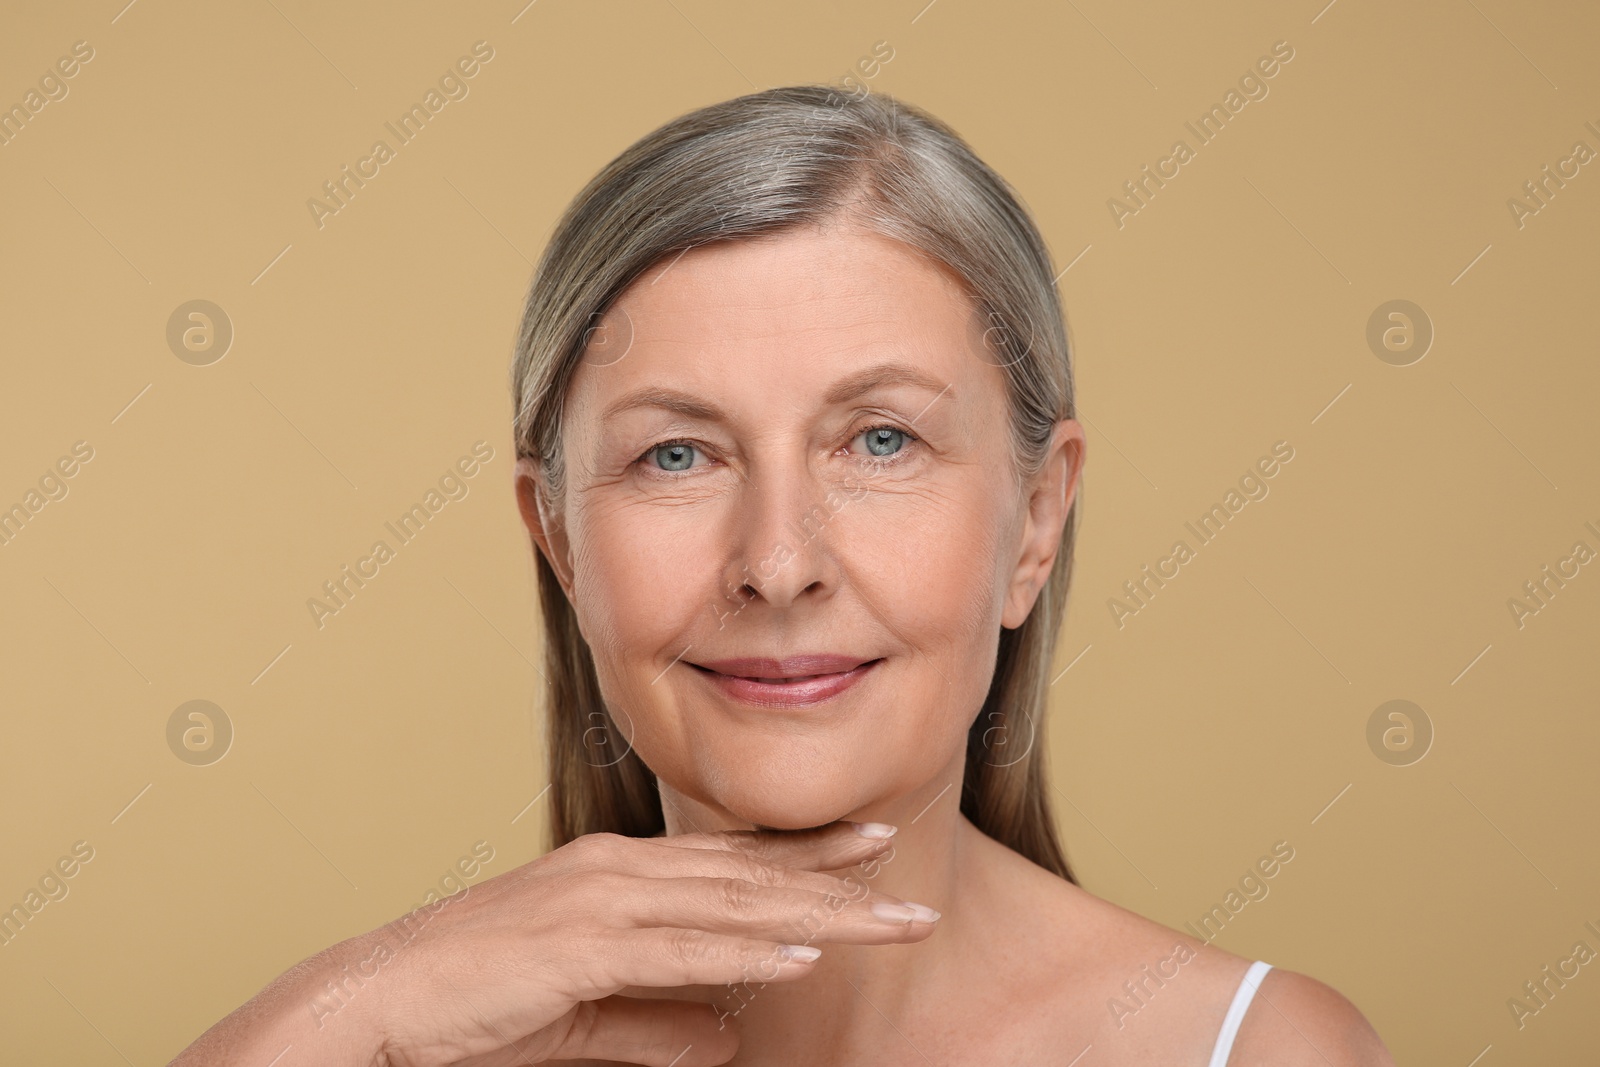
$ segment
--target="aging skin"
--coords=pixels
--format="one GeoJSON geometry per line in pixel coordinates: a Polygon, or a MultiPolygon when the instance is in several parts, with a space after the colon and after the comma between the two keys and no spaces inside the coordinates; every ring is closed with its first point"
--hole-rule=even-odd
{"type": "MultiPolygon", "coordinates": [[[[1012,473],[1004,371],[983,356],[982,329],[954,279],[881,238],[807,233],[705,246],[659,268],[634,286],[600,323],[609,340],[604,362],[585,362],[570,386],[563,439],[569,478],[565,507],[549,536],[609,702],[627,715],[634,747],[666,785],[675,828],[809,827],[858,813],[912,817],[949,785],[942,807],[953,814],[965,736],[992,678],[1000,627],[1022,622],[1050,570],[1082,454],[1082,429],[1063,422],[1051,460],[1030,500],[1019,495],[1012,473]],[[778,657],[835,653],[874,667],[844,693],[809,706],[781,709],[731,699],[701,665],[742,657],[778,657]]],[[[949,813],[938,836],[952,837],[949,813]]]]}
{"type": "MultiPolygon", "coordinates": [[[[544,507],[535,464],[518,464],[518,500],[525,523],[573,603],[608,701],[661,786],[667,833],[649,840],[594,833],[478,885],[435,917],[331,1023],[313,1022],[306,1004],[347,966],[384,944],[384,928],[336,944],[291,969],[181,1053],[174,1067],[272,1062],[400,1067],[629,1062],[677,1067],[875,1063],[915,1065],[1204,1063],[1246,961],[1144,919],[1053,876],[979,832],[959,811],[966,738],[991,680],[1000,631],[1024,622],[1050,572],[1085,456],[1082,427],[1063,419],[1038,474],[1019,480],[1011,460],[1006,381],[958,278],[910,249],[841,220],[765,238],[707,244],[654,267],[611,306],[569,388],[563,416],[564,493],[544,507]],[[1180,945],[1187,951],[1179,974],[1120,1026],[1106,1002],[1180,945]],[[781,951],[803,933],[811,951],[781,951]]],[[[1359,1012],[1330,987],[1277,968],[1264,980],[1229,1063],[1382,1067],[1393,1063],[1359,1012]]]]}
{"type": "Polygon", "coordinates": [[[827,946],[812,978],[787,988],[764,988],[736,1015],[744,1040],[740,1063],[818,1062],[916,1054],[882,1017],[952,1027],[951,1005],[971,1004],[970,976],[997,968],[987,946],[996,917],[1018,903],[989,884],[1001,850],[958,813],[967,734],[992,679],[1000,629],[1022,623],[1050,573],[1083,459],[1083,429],[1063,420],[1043,471],[1020,487],[1012,460],[1006,379],[969,296],[950,271],[897,243],[842,223],[764,239],[705,245],[650,271],[609,309],[569,390],[562,434],[568,481],[560,512],[532,525],[571,597],[610,706],[625,710],[633,746],[660,779],[669,834],[726,829],[810,827],[843,818],[897,824],[895,851],[873,885],[945,913],[934,937],[914,947],[827,946]],[[773,707],[731,695],[701,664],[829,653],[872,666],[848,690],[809,705],[773,707]]]}
{"type": "MultiPolygon", "coordinates": [[[[562,438],[570,484],[556,515],[525,505],[531,532],[563,578],[611,705],[626,710],[634,747],[659,777],[669,835],[757,827],[796,829],[842,818],[897,824],[894,852],[872,886],[943,913],[930,938],[904,945],[829,944],[807,978],[738,995],[711,986],[629,993],[710,1001],[738,1014],[739,1064],[1067,1062],[1092,1043],[1096,1063],[1203,1062],[1247,961],[1161,927],[1059,880],[981,834],[958,811],[966,737],[992,677],[999,628],[1020,625],[1046,582],[1083,464],[1085,436],[1077,421],[1060,422],[1045,468],[1019,487],[1011,457],[1005,374],[957,277],[909,248],[841,221],[770,238],[704,245],[649,272],[613,305],[570,388],[562,438]],[[875,663],[850,688],[814,705],[772,708],[742,698],[697,664],[823,652],[875,663]],[[1181,942],[1196,956],[1135,1021],[1116,1027],[1105,1005],[1144,964],[1170,957],[1181,942]]],[[[1313,979],[1274,969],[1236,1045],[1235,1061],[1384,1063],[1381,1045],[1349,1002],[1313,979]]]]}

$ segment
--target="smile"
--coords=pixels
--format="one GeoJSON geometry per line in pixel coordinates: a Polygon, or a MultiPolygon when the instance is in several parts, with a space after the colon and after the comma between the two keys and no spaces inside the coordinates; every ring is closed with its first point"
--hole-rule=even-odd
{"type": "Polygon", "coordinates": [[[686,662],[725,696],[739,703],[763,707],[798,707],[814,705],[833,699],[851,688],[870,674],[883,659],[862,660],[858,657],[831,655],[805,655],[780,660],[766,659],[721,660],[704,663],[686,662]]]}

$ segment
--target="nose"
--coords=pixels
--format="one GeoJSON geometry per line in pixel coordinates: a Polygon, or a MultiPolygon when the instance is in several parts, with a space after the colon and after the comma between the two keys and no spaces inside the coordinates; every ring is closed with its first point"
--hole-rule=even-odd
{"type": "Polygon", "coordinates": [[[787,609],[806,596],[816,597],[830,593],[837,583],[838,570],[832,549],[836,532],[832,526],[837,510],[830,506],[830,496],[814,474],[798,463],[778,471],[770,467],[755,472],[738,493],[731,522],[735,550],[730,554],[727,588],[737,592],[741,605],[757,597],[772,608],[787,609]]]}

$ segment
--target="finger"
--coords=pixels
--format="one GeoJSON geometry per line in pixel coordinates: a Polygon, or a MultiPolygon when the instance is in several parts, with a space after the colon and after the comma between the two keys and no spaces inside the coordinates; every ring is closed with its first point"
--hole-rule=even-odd
{"type": "Polygon", "coordinates": [[[642,880],[695,876],[737,878],[759,884],[808,889],[814,892],[842,894],[854,898],[866,894],[866,875],[852,871],[839,875],[770,863],[740,848],[700,846],[674,847],[661,844],[659,839],[624,839],[627,844],[616,847],[596,849],[588,861],[615,873],[642,880]]]}
{"type": "Polygon", "coordinates": [[[591,931],[573,940],[560,961],[553,961],[564,972],[574,999],[591,1000],[609,996],[628,986],[656,988],[792,981],[811,973],[822,950],[812,946],[796,945],[687,928],[661,927],[591,931]]]}
{"type": "Polygon", "coordinates": [[[738,878],[692,877],[626,881],[611,902],[617,913],[641,927],[680,927],[795,944],[830,942],[862,944],[890,944],[925,940],[933,931],[939,912],[883,894],[864,892],[853,896],[786,886],[764,885],[738,878]]]}
{"type": "Polygon", "coordinates": [[[889,851],[897,828],[883,823],[856,823],[842,820],[820,827],[796,831],[751,830],[679,835],[649,840],[675,847],[740,852],[773,865],[815,871],[835,870],[854,865],[889,851]]]}
{"type": "Polygon", "coordinates": [[[732,1059],[740,1043],[735,1025],[707,1003],[613,996],[576,1005],[569,1029],[561,1042],[541,1054],[548,1059],[595,1059],[661,1067],[714,1067],[732,1059]]]}

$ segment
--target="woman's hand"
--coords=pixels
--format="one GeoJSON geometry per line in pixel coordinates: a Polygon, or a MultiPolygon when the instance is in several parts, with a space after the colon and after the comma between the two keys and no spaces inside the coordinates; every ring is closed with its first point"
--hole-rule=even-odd
{"type": "Polygon", "coordinates": [[[820,873],[865,862],[888,852],[890,827],[837,823],[806,834],[727,832],[644,839],[608,834],[588,835],[514,870],[473,887],[462,902],[444,909],[394,963],[396,988],[383,998],[384,1055],[390,1067],[428,1067],[465,1062],[477,1066],[588,1058],[677,1067],[725,1063],[737,1050],[737,1033],[706,1003],[615,996],[626,987],[669,987],[788,981],[807,975],[818,952],[805,941],[881,944],[921,940],[930,935],[935,913],[869,890],[864,882],[820,873]]]}
{"type": "Polygon", "coordinates": [[[873,891],[862,881],[823,874],[879,858],[889,851],[891,827],[841,822],[806,833],[724,832],[644,839],[608,834],[588,835],[440,903],[405,941],[397,936],[398,922],[341,943],[289,972],[191,1046],[173,1065],[232,1063],[265,1051],[268,1060],[288,1043],[295,1061],[395,1067],[494,1067],[554,1060],[597,1059],[669,1067],[723,1064],[737,1051],[737,1030],[708,1003],[618,996],[619,990],[790,981],[810,973],[817,953],[807,942],[879,944],[919,941],[929,936],[938,913],[873,891]],[[310,1026],[306,999],[339,980],[356,961],[378,960],[337,1018],[319,1018],[310,1026]]]}

